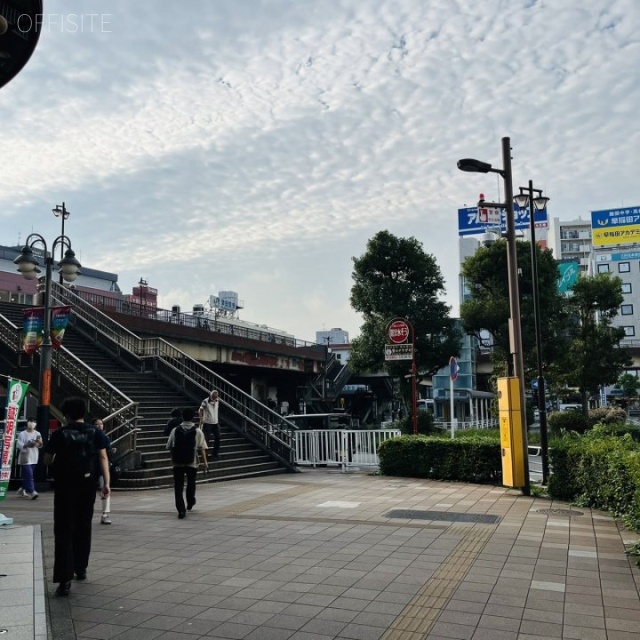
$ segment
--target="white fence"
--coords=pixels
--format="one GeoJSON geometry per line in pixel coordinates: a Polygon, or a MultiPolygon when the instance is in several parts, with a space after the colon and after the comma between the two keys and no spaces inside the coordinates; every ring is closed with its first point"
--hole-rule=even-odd
{"type": "Polygon", "coordinates": [[[400,436],[401,432],[395,429],[375,430],[354,430],[300,430],[295,433],[295,462],[299,465],[315,466],[320,465],[339,465],[345,470],[350,467],[371,467],[376,468],[380,465],[377,453],[378,446],[383,442],[388,439],[400,436]]]}
{"type": "MultiPolygon", "coordinates": [[[[493,429],[498,428],[498,421],[494,417],[482,420],[465,420],[467,421],[456,420],[454,430],[485,429],[493,429]]],[[[450,432],[452,422],[436,419],[433,425],[437,428],[450,432]]]]}

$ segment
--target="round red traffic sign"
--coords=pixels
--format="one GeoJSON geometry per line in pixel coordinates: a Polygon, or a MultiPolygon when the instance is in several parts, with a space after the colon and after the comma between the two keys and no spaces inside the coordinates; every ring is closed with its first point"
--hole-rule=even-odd
{"type": "Polygon", "coordinates": [[[400,318],[391,322],[388,327],[387,332],[388,338],[391,343],[398,344],[404,343],[408,340],[410,332],[408,323],[400,318]]]}

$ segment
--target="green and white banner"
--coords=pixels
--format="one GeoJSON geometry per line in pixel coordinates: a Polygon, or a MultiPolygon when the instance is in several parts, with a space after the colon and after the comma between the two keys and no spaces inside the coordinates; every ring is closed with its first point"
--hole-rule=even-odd
{"type": "Polygon", "coordinates": [[[0,500],[4,499],[7,493],[11,471],[11,468],[18,417],[29,385],[25,382],[9,378],[7,382],[7,396],[6,419],[4,425],[0,424],[0,459],[1,463],[0,472],[0,500]]]}

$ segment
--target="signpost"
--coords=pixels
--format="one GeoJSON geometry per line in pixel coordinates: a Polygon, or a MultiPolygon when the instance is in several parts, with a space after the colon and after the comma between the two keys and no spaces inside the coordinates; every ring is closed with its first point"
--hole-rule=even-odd
{"type": "Polygon", "coordinates": [[[418,432],[417,421],[417,401],[416,380],[417,376],[414,345],[415,341],[415,334],[412,325],[408,320],[401,318],[394,318],[387,326],[386,330],[385,361],[412,360],[412,393],[413,415],[413,432],[416,436],[418,432]],[[412,339],[412,343],[408,342],[410,335],[412,339]]]}
{"type": "Polygon", "coordinates": [[[459,369],[456,358],[452,356],[449,361],[450,377],[450,413],[451,425],[450,430],[452,439],[455,439],[455,434],[456,420],[454,416],[455,415],[454,392],[454,382],[458,379],[459,369]]]}

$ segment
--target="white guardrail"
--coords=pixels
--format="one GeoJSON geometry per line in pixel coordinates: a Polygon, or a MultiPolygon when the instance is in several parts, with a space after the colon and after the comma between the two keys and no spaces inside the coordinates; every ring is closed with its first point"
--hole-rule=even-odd
{"type": "Polygon", "coordinates": [[[380,465],[377,450],[380,444],[386,440],[401,436],[401,431],[394,429],[372,430],[300,430],[295,432],[295,463],[302,466],[333,465],[341,466],[344,472],[349,467],[363,467],[376,468],[380,465]]]}

